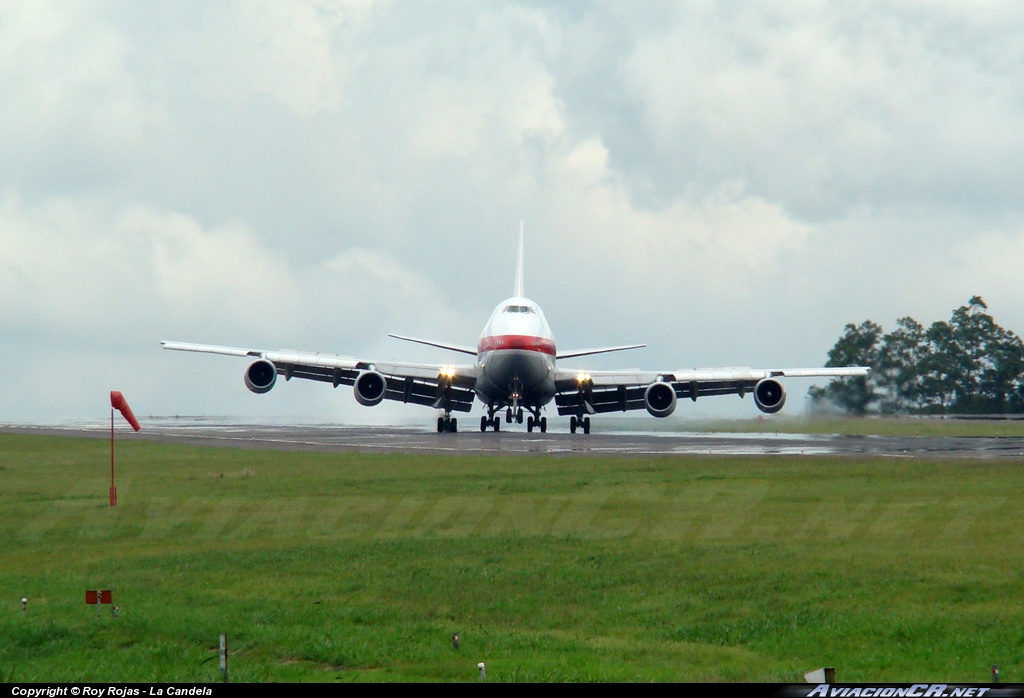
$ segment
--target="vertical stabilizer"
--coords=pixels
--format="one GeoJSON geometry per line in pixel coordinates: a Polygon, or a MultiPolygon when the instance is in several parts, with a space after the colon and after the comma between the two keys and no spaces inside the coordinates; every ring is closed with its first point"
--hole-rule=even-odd
{"type": "Polygon", "coordinates": [[[514,297],[524,297],[523,283],[524,271],[523,265],[524,249],[524,224],[521,220],[520,226],[517,265],[516,265],[514,297]]]}

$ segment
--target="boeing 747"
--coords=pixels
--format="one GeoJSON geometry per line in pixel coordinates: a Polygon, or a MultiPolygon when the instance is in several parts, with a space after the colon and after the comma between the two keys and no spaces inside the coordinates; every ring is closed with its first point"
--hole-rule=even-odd
{"type": "Polygon", "coordinates": [[[357,403],[372,407],[386,400],[419,404],[443,411],[437,420],[437,432],[457,432],[458,424],[452,412],[469,412],[478,398],[487,412],[480,419],[480,431],[499,431],[503,411],[505,423],[522,423],[526,412],[526,431],[547,431],[548,421],[542,412],[553,400],[560,416],[569,416],[569,431],[589,434],[593,414],[646,409],[653,417],[664,418],[674,413],[678,400],[720,395],[751,395],[758,410],[772,415],[784,408],[786,396],[781,377],[865,377],[868,367],[777,369],[726,368],[712,369],[589,371],[559,368],[558,360],[638,348],[643,344],[565,351],[558,351],[554,336],[540,307],[523,295],[523,237],[521,228],[513,296],[501,302],[493,312],[474,347],[394,335],[389,336],[475,357],[472,364],[424,364],[369,361],[336,354],[239,348],[168,341],[161,342],[165,349],[252,358],[243,376],[246,388],[260,395],[273,389],[279,376],[351,386],[357,403]]]}

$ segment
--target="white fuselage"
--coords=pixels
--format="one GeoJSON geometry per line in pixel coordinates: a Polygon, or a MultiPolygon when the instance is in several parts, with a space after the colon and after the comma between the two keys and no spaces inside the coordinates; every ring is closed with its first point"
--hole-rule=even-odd
{"type": "Polygon", "coordinates": [[[555,394],[555,371],[556,351],[554,338],[542,311],[537,304],[523,297],[512,297],[498,305],[482,332],[477,349],[477,362],[480,369],[474,390],[483,403],[495,408],[505,406],[514,407],[523,406],[539,408],[551,401],[555,394]]]}

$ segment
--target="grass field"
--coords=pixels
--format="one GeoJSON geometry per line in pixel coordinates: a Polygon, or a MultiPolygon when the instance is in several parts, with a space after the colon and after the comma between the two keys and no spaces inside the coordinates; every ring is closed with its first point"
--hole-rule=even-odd
{"type": "Polygon", "coordinates": [[[987,682],[991,664],[999,663],[1004,681],[1024,681],[1024,561],[1021,463],[998,461],[944,462],[826,458],[696,458],[466,457],[296,453],[199,448],[124,439],[119,444],[119,507],[107,506],[109,454],[103,441],[0,434],[0,681],[211,681],[219,679],[215,650],[221,631],[229,635],[231,681],[473,681],[483,660],[490,681],[799,681],[805,671],[835,665],[839,681],[987,682]],[[84,605],[84,590],[112,588],[119,618],[84,605]],[[451,633],[462,636],[459,651],[451,649],[451,633]]]}

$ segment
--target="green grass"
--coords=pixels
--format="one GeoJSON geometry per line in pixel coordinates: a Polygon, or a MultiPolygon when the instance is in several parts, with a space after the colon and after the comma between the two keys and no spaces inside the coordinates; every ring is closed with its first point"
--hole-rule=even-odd
{"type": "Polygon", "coordinates": [[[991,664],[998,663],[1005,682],[1024,679],[1024,567],[1021,463],[1001,461],[939,462],[900,459],[651,457],[635,458],[417,456],[270,452],[190,447],[130,440],[119,442],[119,507],[107,506],[109,454],[102,440],[0,435],[0,677],[10,681],[215,681],[218,633],[229,633],[231,681],[472,681],[482,660],[492,681],[799,681],[808,670],[835,665],[839,681],[987,681],[991,664]],[[118,619],[84,605],[84,590],[110,587],[121,610],[118,619]],[[453,631],[462,637],[458,653],[449,646],[453,631]]]}
{"type": "Polygon", "coordinates": [[[856,436],[871,435],[901,437],[1024,437],[1024,420],[963,419],[928,417],[805,417],[773,416],[768,418],[725,420],[688,424],[685,430],[718,433],[775,433],[834,434],[856,436]]]}

